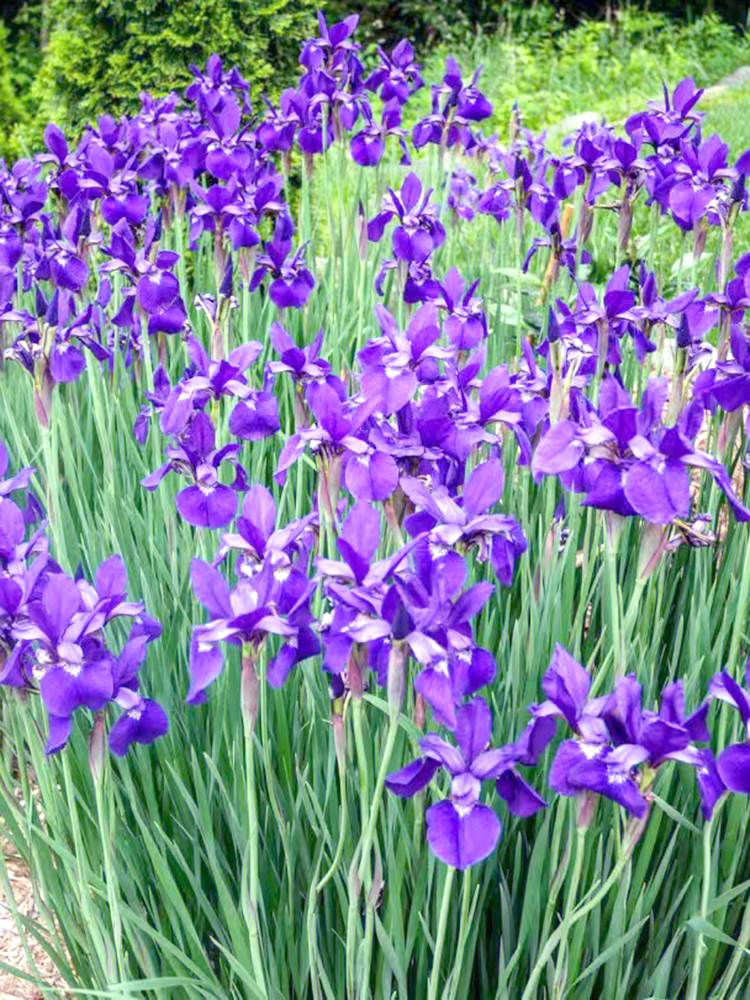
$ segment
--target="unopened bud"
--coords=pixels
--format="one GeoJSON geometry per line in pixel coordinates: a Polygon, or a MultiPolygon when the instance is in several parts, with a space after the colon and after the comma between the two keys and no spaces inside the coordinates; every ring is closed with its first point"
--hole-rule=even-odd
{"type": "Polygon", "coordinates": [[[567,238],[571,230],[574,213],[574,207],[572,203],[566,202],[563,207],[560,225],[560,231],[563,239],[567,238]]]}
{"type": "Polygon", "coordinates": [[[695,229],[694,234],[693,259],[697,261],[702,255],[705,249],[708,230],[706,220],[703,218],[695,229]]]}
{"type": "Polygon", "coordinates": [[[741,426],[741,409],[737,409],[724,415],[720,425],[717,440],[717,447],[719,454],[723,456],[727,454],[729,450],[733,448],[736,439],[741,426]]]}
{"type": "Polygon", "coordinates": [[[364,691],[364,678],[363,676],[364,664],[363,660],[364,654],[362,647],[355,643],[350,650],[347,666],[346,677],[346,683],[353,697],[358,699],[362,698],[364,691]]]}
{"type": "Polygon", "coordinates": [[[346,763],[346,730],[343,716],[334,710],[332,718],[332,722],[335,754],[339,768],[344,771],[346,763]]]}
{"type": "MultiPolygon", "coordinates": [[[[583,246],[589,238],[592,230],[594,217],[593,210],[587,199],[585,197],[581,204],[581,208],[578,226],[577,238],[580,246],[583,246]]],[[[561,229],[564,238],[567,236],[567,230],[561,225],[561,229]]],[[[572,206],[566,206],[566,208],[570,207],[572,216],[572,206]]],[[[565,220],[565,215],[563,215],[563,223],[565,220]]]]}
{"type": "Polygon", "coordinates": [[[595,816],[598,800],[597,796],[587,790],[578,795],[577,799],[578,807],[576,824],[579,830],[585,830],[589,829],[593,822],[595,816]]]}
{"type": "Polygon", "coordinates": [[[633,208],[632,203],[626,192],[620,205],[619,211],[618,228],[618,246],[622,252],[626,252],[630,238],[633,216],[633,208]]]}
{"type": "Polygon", "coordinates": [[[402,547],[403,543],[403,536],[398,515],[394,504],[391,499],[386,499],[383,505],[387,523],[397,545],[402,547]]]}
{"type": "Polygon", "coordinates": [[[665,526],[646,522],[642,528],[637,567],[639,579],[645,581],[656,571],[668,546],[668,533],[665,526]]]}
{"type": "Polygon", "coordinates": [[[623,532],[626,522],[624,517],[612,511],[605,511],[605,522],[607,534],[607,540],[610,547],[613,551],[616,551],[619,540],[623,532]]]}
{"type": "Polygon", "coordinates": [[[650,814],[650,808],[643,817],[632,817],[626,824],[623,844],[626,858],[631,856],[637,844],[645,831],[650,814]]]}
{"type": "Polygon", "coordinates": [[[366,260],[368,252],[368,248],[369,242],[367,221],[364,208],[361,200],[358,205],[357,226],[357,239],[359,255],[361,260],[366,260]]]}
{"type": "Polygon", "coordinates": [[[88,758],[90,771],[96,784],[100,783],[103,777],[106,752],[106,735],[104,715],[100,712],[95,715],[94,723],[89,740],[89,751],[88,758]]]}
{"type": "Polygon", "coordinates": [[[388,679],[387,683],[388,703],[391,713],[398,713],[401,708],[405,685],[406,646],[400,641],[395,641],[391,648],[388,665],[388,679]]]}
{"type": "Polygon", "coordinates": [[[419,730],[424,730],[425,726],[426,716],[425,701],[421,693],[416,693],[413,717],[414,724],[419,730]]]}
{"type": "Polygon", "coordinates": [[[724,287],[731,266],[733,251],[733,236],[731,224],[723,226],[722,235],[722,240],[718,263],[717,283],[720,288],[724,287]]]}
{"type": "Polygon", "coordinates": [[[33,396],[35,412],[39,423],[42,428],[47,429],[49,426],[52,408],[54,382],[46,367],[41,376],[36,383],[33,396]]]}

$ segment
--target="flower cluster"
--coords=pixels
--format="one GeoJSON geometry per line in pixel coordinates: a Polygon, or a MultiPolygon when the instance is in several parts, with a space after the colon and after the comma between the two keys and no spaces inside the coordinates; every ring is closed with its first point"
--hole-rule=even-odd
{"type": "MultiPolygon", "coordinates": [[[[516,769],[519,765],[534,767],[554,737],[558,717],[572,733],[558,745],[549,773],[549,787],[559,795],[579,798],[579,825],[584,829],[591,824],[596,797],[609,798],[642,822],[648,816],[660,767],[672,760],[694,768],[704,819],[710,820],[721,797],[730,792],[750,794],[750,741],[728,745],[716,759],[711,750],[707,717],[712,699],[729,703],[739,712],[746,734],[750,736],[750,695],[724,670],[710,682],[708,698],[690,714],[686,713],[684,688],[679,680],[665,686],[657,709],[643,708],[641,686],[632,674],[618,679],[610,693],[591,698],[591,676],[563,647],[557,646],[541,685],[547,700],[529,707],[532,719],[517,741],[496,749],[491,746],[492,722],[489,708],[480,697],[460,707],[453,729],[456,746],[431,733],[419,739],[420,758],[387,778],[387,788],[400,797],[411,797],[423,790],[443,767],[451,777],[450,796],[427,809],[427,841],[437,857],[453,867],[464,868],[483,860],[495,849],[502,827],[494,810],[480,800],[482,782],[492,780],[511,812],[520,817],[529,817],[547,804],[516,769]]],[[[745,673],[750,684],[750,660],[745,673]]]]}
{"type": "MultiPolygon", "coordinates": [[[[713,759],[707,726],[708,701],[687,715],[679,682],[665,687],[658,710],[644,708],[637,678],[620,676],[611,692],[592,699],[587,672],[560,648],[542,682],[545,698],[518,739],[493,748],[491,711],[480,693],[496,679],[496,655],[477,641],[477,622],[513,579],[528,544],[504,477],[528,485],[552,475],[587,506],[668,528],[694,515],[697,475],[707,472],[740,522],[750,517],[725,462],[740,422],[724,420],[721,448],[705,444],[707,418],[750,404],[750,254],[732,261],[732,229],[745,209],[750,152],[731,163],[726,145],[701,129],[700,93],[689,79],[617,128],[584,124],[558,154],[524,128],[516,110],[507,146],[481,129],[494,113],[475,72],[467,79],[453,58],[410,134],[403,125],[404,107],[424,85],[413,47],[403,40],[368,69],[356,38],[357,16],[329,25],[321,14],[317,35],[302,46],[298,85],[255,109],[242,75],[212,55],[181,96],[144,97],[136,115],[90,125],[74,148],[54,124],[45,130],[45,153],[0,170],[0,321],[3,355],[29,372],[40,424],[51,423],[55,386],[82,378],[88,359],[140,384],[150,375],[133,433],[142,446],[155,431],[164,441],[164,462],[141,482],[151,492],[172,472],[180,478],[176,512],[196,529],[222,529],[213,561],[192,560],[191,585],[208,618],[192,627],[187,702],[201,703],[223,670],[227,646],[241,652],[246,712],[256,712],[255,664],[273,687],[282,686],[298,663],[319,657],[335,703],[384,686],[392,713],[401,711],[407,689],[421,729],[427,716],[451,735],[422,735],[419,759],[390,775],[386,787],[399,796],[415,795],[446,770],[451,791],[427,812],[427,838],[437,858],[462,869],[489,855],[500,838],[501,822],[481,792],[489,781],[514,815],[528,817],[546,804],[519,769],[537,767],[561,717],[572,731],[554,756],[549,785],[561,795],[605,795],[644,819],[658,769],[669,760],[694,767],[706,817],[726,790],[746,791],[747,744],[730,746],[713,759]],[[316,164],[333,149],[373,171],[380,208],[359,206],[359,250],[365,258],[387,239],[390,248],[372,271],[380,304],[351,351],[310,330],[320,246],[307,244],[286,195],[300,180],[306,197],[316,190],[316,164]],[[444,264],[451,236],[481,225],[483,237],[513,225],[519,265],[509,285],[532,280],[540,331],[533,341],[519,327],[516,356],[497,362],[493,323],[474,276],[444,264]],[[692,236],[694,261],[716,233],[716,282],[710,290],[665,286],[634,251],[633,230],[638,203],[692,236]],[[249,457],[262,440],[280,491],[315,480],[289,522],[267,485],[248,482],[249,457]],[[600,283],[592,266],[597,219],[615,216],[621,266],[600,283]],[[262,298],[257,341],[236,337],[236,315],[262,298]],[[201,266],[210,286],[188,299],[188,276],[201,266]],[[628,366],[639,372],[639,405],[624,386],[628,366]],[[389,187],[382,178],[397,162],[410,169],[389,187]],[[439,173],[433,188],[419,175],[426,161],[439,173]]],[[[65,746],[76,710],[102,712],[114,701],[124,712],[109,734],[113,752],[157,738],[167,726],[163,709],[140,693],[138,672],[160,627],[126,596],[126,570],[117,556],[101,564],[93,583],[68,577],[50,557],[39,506],[29,490],[30,469],[0,483],[0,682],[40,693],[50,719],[49,751],[65,746]],[[110,622],[131,623],[125,643],[114,653],[110,622]]],[[[725,672],[713,679],[710,696],[732,703],[748,725],[750,696],[725,672]]]]}
{"type": "MultiPolygon", "coordinates": [[[[127,575],[121,557],[111,556],[98,567],[93,584],[81,576],[74,579],[66,574],[50,555],[41,509],[29,486],[33,470],[29,467],[0,482],[0,684],[40,696],[48,718],[47,754],[61,750],[69,740],[74,713],[83,708],[101,714],[112,703],[122,711],[109,733],[109,744],[113,754],[124,755],[133,743],[149,744],[167,731],[168,719],[162,707],[142,693],[138,674],[147,656],[148,646],[162,633],[159,623],[145,613],[142,603],[127,600],[127,575]],[[108,633],[108,625],[120,618],[130,622],[127,638],[116,652],[108,633]]],[[[8,455],[0,442],[0,477],[7,472],[8,455]]]]}

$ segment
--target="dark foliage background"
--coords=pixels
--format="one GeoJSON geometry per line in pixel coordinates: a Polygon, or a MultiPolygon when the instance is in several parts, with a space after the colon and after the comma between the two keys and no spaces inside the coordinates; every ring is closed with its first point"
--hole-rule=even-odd
{"type": "MultiPolygon", "coordinates": [[[[44,124],[51,119],[73,130],[104,112],[116,115],[133,107],[144,88],[158,94],[186,84],[190,62],[201,63],[214,50],[231,63],[237,63],[252,83],[255,95],[264,90],[274,97],[289,82],[296,64],[300,41],[313,24],[316,6],[322,6],[333,20],[356,9],[362,14],[361,38],[367,45],[390,44],[407,35],[424,48],[440,42],[459,43],[476,34],[541,35],[553,41],[588,17],[617,18],[621,5],[590,0],[552,3],[547,0],[525,3],[514,0],[472,0],[440,6],[429,0],[214,0],[7,0],[0,4],[0,156],[17,156],[37,147],[44,124]]],[[[719,0],[714,4],[686,5],[676,0],[626,4],[629,10],[661,11],[683,20],[712,10],[740,27],[748,6],[735,0],[719,0]]]]}

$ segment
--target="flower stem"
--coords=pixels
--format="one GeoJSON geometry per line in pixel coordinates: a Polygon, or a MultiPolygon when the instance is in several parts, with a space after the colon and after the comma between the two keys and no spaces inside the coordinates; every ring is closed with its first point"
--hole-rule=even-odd
{"type": "MultiPolygon", "coordinates": [[[[385,780],[389,770],[394,746],[398,731],[399,720],[398,711],[391,712],[381,761],[371,802],[369,807],[367,824],[361,842],[357,880],[361,889],[364,885],[369,891],[371,880],[370,854],[375,837],[376,826],[385,785],[385,780]]],[[[360,971],[361,997],[366,995],[366,986],[369,979],[374,927],[373,913],[372,908],[374,904],[368,894],[367,909],[362,967],[360,971]]]]}
{"type": "Polygon", "coordinates": [[[556,995],[562,996],[562,988],[566,979],[565,964],[568,937],[567,926],[576,904],[583,864],[586,828],[577,828],[574,866],[565,905],[565,912],[561,926],[563,932],[558,952],[555,975],[556,995]]]}
{"type": "MultiPolygon", "coordinates": [[[[713,825],[713,819],[705,823],[703,833],[703,877],[701,893],[700,915],[703,920],[707,918],[710,896],[711,874],[711,844],[713,825]]],[[[698,1000],[699,996],[700,977],[704,950],[703,934],[699,932],[693,957],[688,990],[688,1000],[698,1000]]]]}
{"type": "Polygon", "coordinates": [[[63,528],[64,521],[62,515],[60,502],[58,449],[57,442],[53,437],[55,425],[51,423],[48,428],[41,428],[40,432],[43,456],[45,476],[45,499],[47,508],[46,513],[50,532],[53,538],[58,561],[64,566],[68,564],[68,559],[63,528]]]}
{"type": "Polygon", "coordinates": [[[95,950],[102,972],[108,979],[112,979],[111,957],[92,909],[90,895],[91,878],[88,871],[87,856],[84,848],[77,804],[75,798],[74,786],[67,754],[63,753],[61,757],[65,795],[68,805],[76,866],[80,890],[78,901],[92,937],[95,950]]]}
{"type": "Polygon", "coordinates": [[[397,712],[391,714],[374,791],[368,812],[368,822],[362,839],[358,873],[361,880],[365,875],[365,871],[368,866],[370,852],[374,839],[379,810],[385,786],[385,781],[390,768],[390,763],[399,727],[399,717],[397,712]]]}
{"type": "Polygon", "coordinates": [[[466,949],[466,942],[469,928],[468,924],[471,905],[472,875],[472,868],[467,868],[463,875],[462,897],[456,958],[450,976],[450,991],[448,995],[451,1000],[457,1000],[459,984],[464,962],[466,949]]]}
{"type": "MultiPolygon", "coordinates": [[[[344,755],[339,755],[338,764],[341,810],[338,841],[331,864],[327,871],[317,884],[315,891],[319,893],[330,880],[338,869],[344,851],[348,830],[348,803],[346,781],[346,760],[344,755]]],[[[339,724],[343,725],[343,718],[339,724]]]]}
{"type": "Polygon", "coordinates": [[[120,983],[126,978],[122,934],[122,924],[112,852],[112,839],[110,831],[110,817],[104,801],[104,774],[98,778],[94,778],[95,799],[102,850],[107,896],[113,935],[116,961],[117,978],[120,983]]]}
{"type": "Polygon", "coordinates": [[[259,902],[260,898],[259,859],[259,834],[254,753],[254,732],[258,711],[258,680],[250,647],[245,643],[242,654],[241,697],[244,737],[249,856],[249,941],[254,974],[259,992],[264,997],[268,996],[260,940],[259,902]]]}
{"type": "MultiPolygon", "coordinates": [[[[363,886],[368,890],[365,931],[360,972],[361,996],[367,995],[367,985],[369,980],[374,928],[374,903],[372,896],[371,852],[374,841],[385,784],[398,733],[406,663],[406,654],[401,643],[394,643],[390,654],[388,672],[388,691],[389,721],[373,795],[363,815],[364,823],[359,848],[360,853],[356,876],[357,892],[361,893],[363,886]]],[[[360,760],[365,759],[363,749],[358,746],[360,760]]],[[[361,741],[361,733],[355,733],[355,740],[361,741]]]]}
{"type": "Polygon", "coordinates": [[[615,677],[624,676],[625,670],[625,662],[619,589],[617,577],[617,548],[616,541],[610,537],[610,533],[607,529],[605,546],[606,552],[606,571],[608,590],[609,617],[615,661],[615,677]]]}
{"type": "Polygon", "coordinates": [[[443,949],[445,940],[448,916],[451,903],[451,894],[455,871],[454,867],[447,867],[443,888],[432,966],[428,987],[428,1000],[436,1000],[439,995],[440,969],[443,949]]]}
{"type": "MultiPolygon", "coordinates": [[[[347,995],[351,997],[354,993],[355,959],[356,948],[355,943],[359,903],[362,886],[359,870],[358,854],[355,854],[349,874],[349,901],[347,921],[346,960],[347,995]]],[[[352,706],[352,715],[353,729],[359,775],[360,795],[361,826],[364,831],[367,824],[367,805],[369,801],[369,768],[362,724],[364,706],[362,698],[354,698],[352,706]]]]}
{"type": "Polygon", "coordinates": [[[602,902],[619,878],[629,860],[629,853],[625,852],[610,873],[608,877],[601,885],[598,890],[569,915],[550,936],[540,953],[530,975],[525,989],[522,995],[522,1000],[533,1000],[536,996],[536,985],[545,966],[559,944],[565,939],[576,923],[602,902]]]}

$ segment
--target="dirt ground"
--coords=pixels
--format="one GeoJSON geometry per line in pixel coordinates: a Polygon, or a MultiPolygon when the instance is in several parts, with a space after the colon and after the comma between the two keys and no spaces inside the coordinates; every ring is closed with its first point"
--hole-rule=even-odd
{"type": "MultiPolygon", "coordinates": [[[[12,912],[0,888],[0,960],[35,975],[35,969],[30,968],[24,949],[18,934],[12,912]]],[[[4,849],[10,883],[18,910],[26,916],[37,917],[29,873],[22,861],[9,852],[7,846],[0,841],[0,849],[4,849]]],[[[40,1000],[44,995],[33,986],[0,970],[0,1000],[40,1000]]],[[[37,972],[52,986],[59,985],[60,981],[48,957],[41,946],[34,942],[31,947],[32,956],[37,966],[37,972]]]]}

